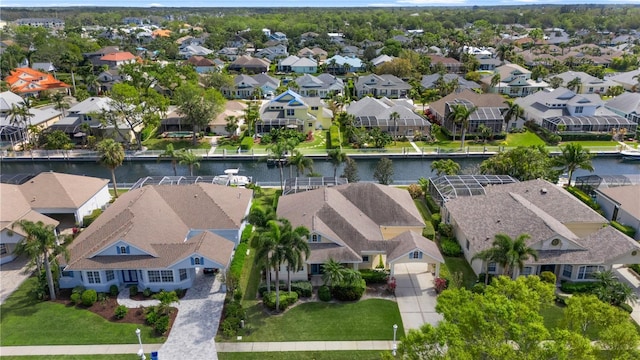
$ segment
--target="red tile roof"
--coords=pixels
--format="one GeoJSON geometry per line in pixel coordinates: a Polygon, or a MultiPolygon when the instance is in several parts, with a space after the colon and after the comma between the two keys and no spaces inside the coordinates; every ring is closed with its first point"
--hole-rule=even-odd
{"type": "Polygon", "coordinates": [[[131,60],[136,58],[132,53],[128,52],[117,52],[113,53],[107,54],[101,57],[100,60],[105,61],[122,61],[131,60]]]}
{"type": "Polygon", "coordinates": [[[50,74],[41,72],[30,68],[17,68],[10,73],[5,79],[11,88],[12,91],[18,93],[25,93],[38,92],[46,90],[51,90],[63,88],[69,88],[70,86],[54,78],[54,76],[50,74]]]}

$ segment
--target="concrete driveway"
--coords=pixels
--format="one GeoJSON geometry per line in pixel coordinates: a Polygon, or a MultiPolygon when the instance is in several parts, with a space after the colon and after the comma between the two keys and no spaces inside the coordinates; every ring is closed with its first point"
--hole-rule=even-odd
{"type": "MultiPolygon", "coordinates": [[[[613,268],[614,274],[616,274],[621,282],[625,283],[632,287],[639,299],[640,299],[640,281],[628,268],[621,265],[614,265],[613,268]]],[[[632,306],[633,310],[631,314],[632,319],[640,326],[640,300],[635,303],[629,304],[632,306]]]]}
{"type": "Polygon", "coordinates": [[[32,273],[31,271],[25,272],[28,259],[24,256],[20,256],[12,261],[0,266],[0,304],[4,303],[7,297],[9,297],[32,273]]]}
{"type": "Polygon", "coordinates": [[[395,264],[396,292],[396,298],[403,322],[405,333],[412,329],[418,329],[425,323],[429,323],[435,326],[442,320],[442,316],[435,311],[436,302],[437,298],[433,283],[434,276],[429,272],[426,264],[410,263],[405,264],[395,264]]]}

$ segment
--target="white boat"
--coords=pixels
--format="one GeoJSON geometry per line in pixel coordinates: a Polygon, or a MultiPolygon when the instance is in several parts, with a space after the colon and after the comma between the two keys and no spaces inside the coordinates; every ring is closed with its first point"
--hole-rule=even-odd
{"type": "Polygon", "coordinates": [[[213,182],[220,185],[231,186],[246,186],[252,182],[252,178],[247,176],[238,175],[239,169],[227,169],[224,171],[224,175],[218,175],[214,177],[213,182]]]}
{"type": "Polygon", "coordinates": [[[623,157],[623,159],[628,160],[640,160],[640,150],[623,150],[620,152],[623,157]]]}

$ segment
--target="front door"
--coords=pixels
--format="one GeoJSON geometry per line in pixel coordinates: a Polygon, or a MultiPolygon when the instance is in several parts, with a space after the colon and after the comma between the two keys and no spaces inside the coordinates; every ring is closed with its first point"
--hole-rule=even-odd
{"type": "Polygon", "coordinates": [[[136,283],[138,282],[137,275],[137,271],[135,270],[122,270],[122,274],[123,282],[126,283],[136,283]]]}
{"type": "Polygon", "coordinates": [[[548,271],[555,274],[555,270],[556,266],[555,264],[546,264],[541,266],[540,267],[539,269],[540,273],[541,273],[545,271],[548,271]]]}

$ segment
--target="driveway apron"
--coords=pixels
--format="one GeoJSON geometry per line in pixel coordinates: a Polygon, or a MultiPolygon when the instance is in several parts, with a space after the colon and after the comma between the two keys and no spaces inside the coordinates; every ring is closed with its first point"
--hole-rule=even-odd
{"type": "Polygon", "coordinates": [[[32,271],[26,271],[28,260],[25,256],[20,256],[12,261],[1,265],[0,268],[0,305],[32,274],[32,271]]]}
{"type": "Polygon", "coordinates": [[[425,264],[410,263],[406,264],[401,263],[395,265],[394,275],[396,279],[396,297],[405,332],[407,332],[411,329],[418,329],[425,323],[429,323],[435,326],[443,317],[435,311],[436,301],[436,293],[433,284],[433,276],[428,270],[425,264]]]}

